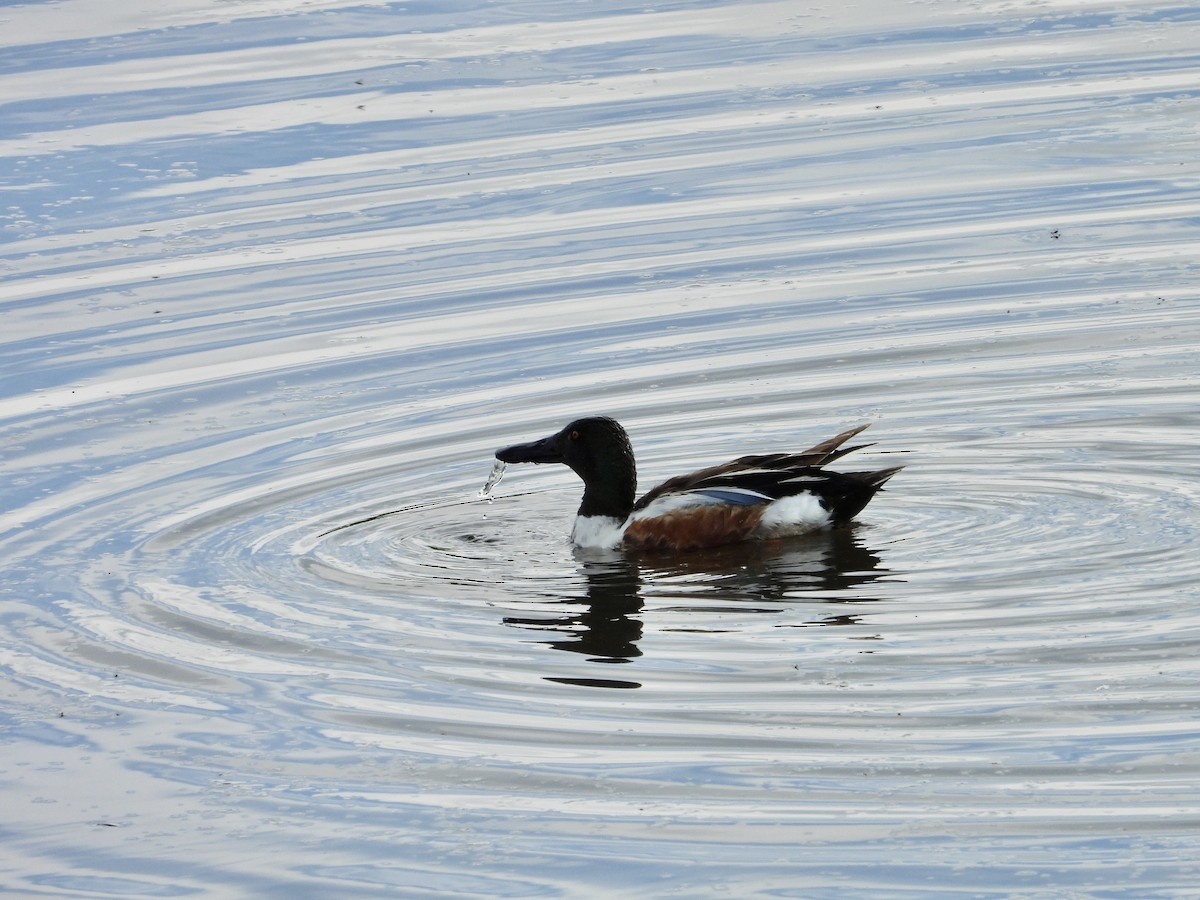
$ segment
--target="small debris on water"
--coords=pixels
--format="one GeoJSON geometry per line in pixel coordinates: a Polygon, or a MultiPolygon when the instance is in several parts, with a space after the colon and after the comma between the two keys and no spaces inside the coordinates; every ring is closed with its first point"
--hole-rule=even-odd
{"type": "Polygon", "coordinates": [[[485,484],[480,490],[478,495],[479,499],[490,502],[494,499],[493,494],[494,489],[502,479],[506,464],[497,458],[494,463],[492,470],[485,484]]]}

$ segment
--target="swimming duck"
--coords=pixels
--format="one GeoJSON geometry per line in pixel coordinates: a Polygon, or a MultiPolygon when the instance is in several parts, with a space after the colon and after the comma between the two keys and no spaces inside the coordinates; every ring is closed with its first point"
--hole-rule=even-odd
{"type": "Polygon", "coordinates": [[[572,541],[581,547],[608,548],[623,546],[672,551],[700,549],[743,541],[775,539],[848,524],[902,466],[867,472],[831,472],[822,466],[866,445],[841,447],[848,440],[863,431],[867,425],[849,429],[799,454],[781,453],[747,456],[665,481],[636,501],[636,468],[632,447],[625,429],[611,417],[586,417],[573,421],[557,433],[542,439],[497,450],[496,458],[505,463],[562,463],[570,467],[584,481],[584,494],[571,532],[572,541]]]}

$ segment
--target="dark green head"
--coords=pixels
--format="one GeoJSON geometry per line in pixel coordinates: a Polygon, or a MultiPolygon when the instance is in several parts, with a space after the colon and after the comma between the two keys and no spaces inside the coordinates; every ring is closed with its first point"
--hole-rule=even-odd
{"type": "Polygon", "coordinates": [[[570,467],[585,483],[585,492],[579,512],[580,516],[611,516],[624,521],[633,508],[636,490],[636,469],[632,447],[625,431],[619,423],[609,417],[586,417],[574,421],[555,434],[534,442],[507,447],[496,452],[496,457],[506,463],[561,463],[570,467]]]}

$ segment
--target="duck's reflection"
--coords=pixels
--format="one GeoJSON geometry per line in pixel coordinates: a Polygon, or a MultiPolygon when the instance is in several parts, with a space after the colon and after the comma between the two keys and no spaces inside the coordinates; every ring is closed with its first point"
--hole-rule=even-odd
{"type": "MultiPolygon", "coordinates": [[[[772,603],[817,592],[833,594],[844,593],[877,580],[886,573],[876,552],[867,548],[857,535],[854,526],[783,541],[737,543],[702,554],[682,554],[671,557],[642,557],[643,568],[648,577],[695,578],[712,594],[726,595],[742,610],[748,601],[768,601],[772,603]]],[[[848,599],[859,603],[871,599],[856,593],[848,599]]]]}
{"type": "MultiPolygon", "coordinates": [[[[539,617],[506,617],[503,622],[552,634],[543,642],[556,649],[587,655],[592,662],[623,663],[642,655],[637,643],[642,635],[642,622],[636,616],[642,608],[641,581],[636,561],[613,552],[579,559],[586,581],[587,594],[582,602],[578,599],[563,601],[571,611],[539,617]]],[[[550,677],[550,681],[594,687],[621,688],[641,687],[637,682],[614,679],[550,677]]]]}
{"type": "Polygon", "coordinates": [[[553,632],[555,636],[545,642],[554,648],[589,655],[602,661],[623,662],[641,655],[636,642],[642,637],[642,623],[634,617],[642,608],[641,583],[636,564],[624,558],[582,560],[587,588],[586,599],[569,600],[570,612],[543,617],[518,618],[513,616],[504,620],[507,624],[523,625],[553,632]]]}
{"type": "MultiPolygon", "coordinates": [[[[655,591],[656,598],[676,592],[680,599],[669,608],[709,613],[722,612],[778,614],[795,602],[819,596],[822,603],[860,605],[878,599],[864,594],[861,587],[889,574],[877,553],[865,546],[852,527],[789,541],[736,544],[700,555],[637,554],[575,550],[586,584],[586,597],[567,599],[543,616],[505,617],[504,623],[547,634],[543,643],[560,650],[583,654],[596,663],[626,663],[641,655],[643,592],[646,584],[661,584],[664,591],[655,591]]],[[[858,625],[861,615],[842,606],[837,612],[801,623],[805,625],[858,625]]],[[[618,688],[639,687],[636,682],[596,678],[552,678],[559,682],[618,688]]]]}

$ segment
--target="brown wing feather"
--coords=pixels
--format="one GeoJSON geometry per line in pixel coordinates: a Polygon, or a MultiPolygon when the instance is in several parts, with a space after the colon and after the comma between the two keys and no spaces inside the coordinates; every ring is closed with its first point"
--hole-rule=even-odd
{"type": "Polygon", "coordinates": [[[842,444],[869,427],[868,423],[847,430],[800,453],[794,454],[781,453],[761,455],[744,456],[729,462],[671,478],[655,487],[635,503],[634,510],[642,509],[662,495],[674,491],[685,490],[709,478],[755,468],[784,469],[799,467],[818,467],[869,445],[865,444],[842,448],[842,444]]]}

